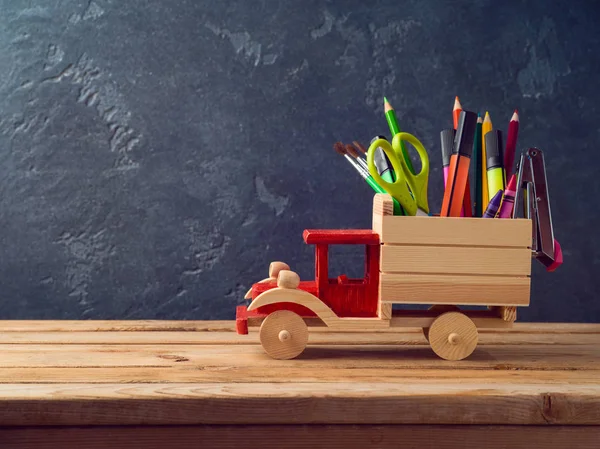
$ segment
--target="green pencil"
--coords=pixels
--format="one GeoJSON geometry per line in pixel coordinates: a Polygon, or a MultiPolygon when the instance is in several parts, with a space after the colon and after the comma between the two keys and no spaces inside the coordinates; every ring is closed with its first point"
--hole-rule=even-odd
{"type": "MultiPolygon", "coordinates": [[[[396,134],[401,133],[394,110],[388,101],[386,97],[384,97],[384,109],[386,118],[393,138],[396,134]]],[[[411,173],[415,174],[415,171],[403,141],[401,141],[401,147],[404,159],[405,159],[407,166],[411,172],[411,173]]]]}
{"type": "Polygon", "coordinates": [[[479,113],[478,116],[474,140],[472,159],[471,163],[475,168],[475,174],[474,217],[482,217],[483,213],[482,202],[482,124],[483,120],[479,113]]]}

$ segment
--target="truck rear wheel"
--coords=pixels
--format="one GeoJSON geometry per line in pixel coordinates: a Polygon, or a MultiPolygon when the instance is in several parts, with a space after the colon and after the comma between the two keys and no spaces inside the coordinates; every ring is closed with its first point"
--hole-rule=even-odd
{"type": "Polygon", "coordinates": [[[471,319],[462,313],[454,311],[450,311],[442,314],[434,320],[429,330],[429,342],[434,352],[441,358],[447,360],[461,360],[471,355],[478,343],[478,334],[477,327],[471,319]]]}
{"type": "MultiPolygon", "coordinates": [[[[438,316],[442,314],[443,313],[451,311],[457,311],[461,310],[457,306],[453,305],[446,305],[440,304],[438,305],[432,305],[428,310],[435,312],[438,316]]],[[[429,327],[424,327],[422,329],[424,336],[427,340],[429,343],[429,327]]]]}
{"type": "Polygon", "coordinates": [[[291,359],[300,355],[304,350],[307,345],[308,339],[308,328],[304,320],[296,313],[286,310],[278,310],[268,315],[262,322],[259,333],[259,338],[262,346],[265,351],[271,358],[278,359],[291,359]]]}

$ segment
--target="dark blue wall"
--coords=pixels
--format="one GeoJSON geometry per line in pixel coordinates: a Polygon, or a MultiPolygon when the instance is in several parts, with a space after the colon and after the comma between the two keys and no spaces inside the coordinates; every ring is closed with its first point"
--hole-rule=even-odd
{"type": "MultiPolygon", "coordinates": [[[[600,285],[598,181],[600,16],[595,1],[272,1],[20,1],[0,0],[0,318],[187,319],[231,318],[250,283],[265,276],[270,260],[284,259],[305,278],[313,275],[313,253],[300,238],[303,228],[369,228],[372,192],[331,148],[335,140],[368,142],[376,134],[389,134],[381,106],[385,94],[396,108],[402,128],[420,137],[431,157],[430,205],[438,212],[443,194],[438,131],[450,125],[454,95],[459,95],[465,109],[491,113],[493,123],[505,131],[513,109],[518,108],[521,118],[519,150],[533,145],[545,150],[555,234],[563,246],[565,262],[559,271],[547,274],[538,262],[533,263],[532,306],[520,313],[520,320],[600,321],[600,304],[595,291],[600,285]]],[[[331,270],[354,270],[358,253],[340,253],[331,270]]]]}

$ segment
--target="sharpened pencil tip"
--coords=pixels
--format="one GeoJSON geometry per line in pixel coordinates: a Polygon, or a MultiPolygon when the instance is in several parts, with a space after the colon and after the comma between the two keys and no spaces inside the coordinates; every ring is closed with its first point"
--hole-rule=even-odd
{"type": "Polygon", "coordinates": [[[517,112],[516,108],[511,118],[511,121],[517,121],[518,123],[519,119],[518,110],[517,112]]]}
{"type": "Polygon", "coordinates": [[[491,122],[491,118],[489,113],[487,110],[485,114],[484,121],[485,123],[490,122],[491,122]]]}
{"type": "Polygon", "coordinates": [[[461,102],[460,104],[459,98],[457,95],[455,98],[454,106],[453,110],[462,109],[461,102]]]}

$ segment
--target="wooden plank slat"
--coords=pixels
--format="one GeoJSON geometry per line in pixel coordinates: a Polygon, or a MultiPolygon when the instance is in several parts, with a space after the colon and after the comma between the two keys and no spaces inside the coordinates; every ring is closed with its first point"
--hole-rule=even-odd
{"type": "Polygon", "coordinates": [[[68,345],[62,346],[34,345],[0,345],[0,368],[27,367],[38,369],[54,367],[115,367],[162,367],[177,364],[199,367],[219,367],[226,369],[247,366],[263,367],[263,369],[277,369],[283,367],[293,367],[304,370],[330,368],[344,369],[355,368],[391,368],[438,369],[441,365],[445,369],[493,369],[498,366],[519,369],[571,370],[580,369],[600,370],[600,349],[597,344],[572,346],[566,345],[480,345],[469,358],[457,362],[441,361],[427,345],[371,345],[359,346],[349,343],[345,345],[309,345],[299,358],[292,360],[275,360],[267,356],[260,346],[220,345],[173,345],[167,346],[141,345],[68,345]]]}
{"type": "Polygon", "coordinates": [[[87,428],[61,427],[57,428],[9,429],[0,429],[0,439],[3,449],[104,449],[108,447],[116,449],[163,449],[168,448],[195,449],[199,447],[222,448],[256,448],[259,441],[261,448],[322,448],[362,449],[372,447],[380,449],[397,449],[400,441],[402,449],[419,449],[433,447],[440,449],[484,448],[488,449],[575,448],[582,449],[598,447],[597,443],[600,439],[600,428],[589,426],[570,427],[566,426],[495,426],[387,425],[309,425],[237,426],[223,425],[219,426],[163,426],[159,427],[137,426],[126,427],[110,426],[87,428]]]}
{"type": "Polygon", "coordinates": [[[497,248],[475,247],[441,246],[393,245],[385,244],[381,248],[380,271],[390,273],[457,274],[484,275],[526,276],[530,275],[532,261],[531,250],[524,248],[497,248]]]}
{"type": "Polygon", "coordinates": [[[407,304],[445,304],[483,306],[487,305],[528,306],[530,301],[530,285],[531,279],[527,277],[512,277],[490,276],[407,274],[391,273],[380,273],[380,297],[383,302],[407,304]]]}
{"type": "MultiPolygon", "coordinates": [[[[137,332],[115,331],[92,331],[70,332],[44,331],[27,333],[15,332],[0,332],[0,345],[108,345],[153,345],[157,347],[176,345],[259,345],[258,330],[250,330],[249,334],[241,335],[231,332],[182,332],[143,331],[137,332]]],[[[529,328],[526,323],[516,323],[506,333],[496,328],[492,330],[479,329],[479,345],[558,345],[600,345],[600,333],[596,332],[583,333],[573,332],[563,332],[547,333],[522,331],[529,328]]],[[[332,345],[426,345],[421,328],[398,328],[384,332],[377,330],[370,332],[322,332],[320,327],[309,331],[309,344],[332,345]]]]}
{"type": "MultiPolygon", "coordinates": [[[[0,320],[0,332],[4,333],[13,332],[17,333],[42,332],[63,332],[67,333],[86,332],[176,332],[228,332],[235,333],[235,321],[203,321],[143,320],[28,320],[0,320]]],[[[600,323],[580,323],[558,322],[541,323],[519,322],[509,332],[514,333],[573,334],[582,334],[587,333],[600,334],[600,323]]],[[[377,333],[398,332],[398,329],[379,329],[367,331],[377,333]]],[[[311,332],[327,332],[340,333],[340,331],[323,328],[311,329],[311,332]]],[[[422,331],[412,328],[412,332],[420,332],[422,331]]],[[[410,329],[403,329],[402,332],[411,331],[410,329]]],[[[360,331],[352,331],[356,333],[360,331]]]]}
{"type": "Polygon", "coordinates": [[[429,245],[447,245],[497,247],[515,247],[522,248],[531,246],[531,220],[525,219],[494,219],[447,217],[398,216],[381,216],[373,219],[373,230],[380,235],[382,243],[386,244],[429,245]]]}
{"type": "MultiPolygon", "coordinates": [[[[182,383],[237,383],[241,382],[285,384],[318,382],[323,383],[336,383],[343,379],[350,379],[354,382],[386,383],[405,383],[417,386],[431,383],[460,384],[467,385],[471,383],[533,384],[550,385],[555,388],[565,383],[581,385],[597,385],[600,377],[600,369],[560,367],[553,369],[539,369],[523,367],[521,363],[499,362],[484,366],[471,364],[468,368],[455,366],[450,369],[438,369],[432,364],[428,367],[411,367],[409,362],[400,366],[354,367],[350,366],[340,367],[325,366],[319,367],[277,366],[275,370],[267,370],[260,366],[209,366],[179,363],[174,360],[170,366],[57,367],[26,367],[6,368],[0,369],[0,384],[85,384],[89,385],[111,383],[152,383],[159,384],[182,383]]],[[[335,350],[329,353],[335,355],[335,350]]]]}
{"type": "Polygon", "coordinates": [[[298,424],[355,424],[359,422],[367,424],[495,424],[535,425],[540,424],[569,425],[600,425],[600,385],[561,385],[474,383],[467,385],[453,385],[442,383],[369,383],[341,381],[336,383],[294,383],[283,389],[281,384],[267,383],[140,384],[106,384],[90,385],[68,384],[0,384],[0,423],[5,426],[60,425],[84,426],[97,425],[298,424]]]}

